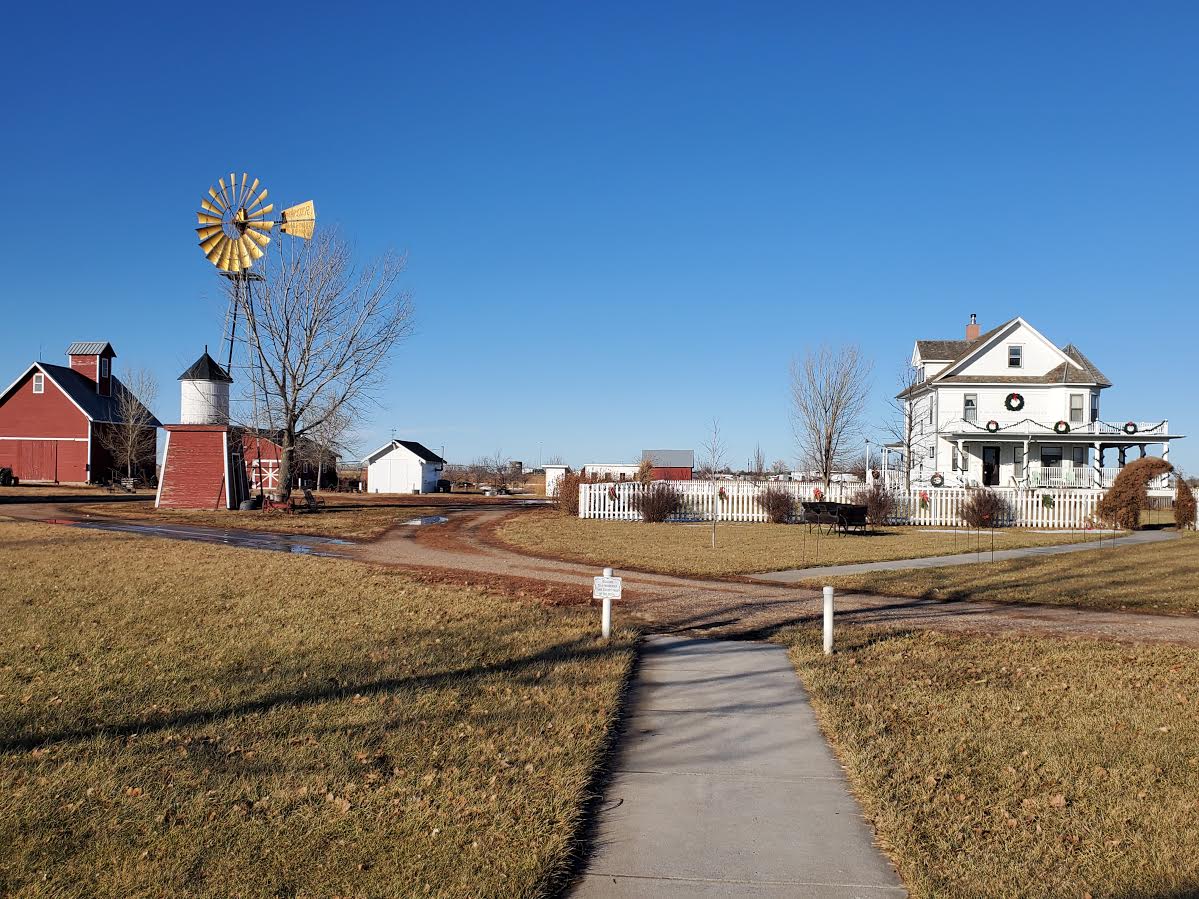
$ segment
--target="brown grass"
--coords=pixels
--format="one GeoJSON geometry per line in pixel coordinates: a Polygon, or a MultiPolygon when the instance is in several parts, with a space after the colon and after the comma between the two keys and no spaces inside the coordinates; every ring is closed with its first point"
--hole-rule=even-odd
{"type": "Polygon", "coordinates": [[[479,589],[426,586],[393,571],[347,562],[162,541],[35,524],[0,524],[0,892],[14,896],[537,896],[550,885],[569,857],[577,819],[631,660],[631,634],[623,631],[610,647],[596,641],[594,614],[517,602],[479,589]]]}
{"type": "MultiPolygon", "coordinates": [[[[891,528],[871,535],[825,536],[810,535],[806,526],[757,523],[719,523],[717,549],[711,549],[711,525],[585,520],[548,509],[515,516],[502,523],[495,532],[497,538],[520,550],[539,555],[582,563],[669,574],[722,577],[755,572],[880,560],[912,558],[973,550],[976,538],[972,532],[930,532],[915,527],[891,528]]],[[[995,532],[996,549],[1075,542],[1084,538],[1077,532],[1043,533],[1014,529],[1000,529],[995,532]]],[[[982,534],[989,551],[990,532],[982,534]]]]}
{"type": "Polygon", "coordinates": [[[874,572],[822,580],[841,589],[887,595],[947,600],[976,599],[1000,602],[1029,603],[1191,614],[1199,613],[1199,534],[1185,531],[1178,540],[1135,546],[1121,546],[1073,554],[950,567],[874,572]]]}
{"type": "Polygon", "coordinates": [[[873,632],[849,629],[832,658],[822,656],[816,631],[791,632],[791,655],[858,796],[914,897],[1190,896],[1199,893],[1199,741],[1199,649],[1077,641],[873,632]]]}
{"type": "Polygon", "coordinates": [[[448,509],[505,503],[505,498],[457,494],[397,495],[320,493],[315,495],[322,504],[322,511],[317,514],[221,510],[215,511],[155,509],[145,504],[95,504],[78,507],[81,513],[103,517],[282,533],[325,536],[349,539],[373,539],[396,525],[420,516],[440,514],[448,509]]]}

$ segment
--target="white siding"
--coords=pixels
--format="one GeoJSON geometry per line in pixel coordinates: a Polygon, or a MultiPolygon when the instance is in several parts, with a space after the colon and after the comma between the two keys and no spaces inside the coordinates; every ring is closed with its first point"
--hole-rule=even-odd
{"type": "Polygon", "coordinates": [[[373,459],[368,466],[368,491],[372,493],[399,493],[404,494],[436,492],[436,483],[438,479],[438,469],[435,463],[426,462],[404,447],[398,446],[373,459]]]}

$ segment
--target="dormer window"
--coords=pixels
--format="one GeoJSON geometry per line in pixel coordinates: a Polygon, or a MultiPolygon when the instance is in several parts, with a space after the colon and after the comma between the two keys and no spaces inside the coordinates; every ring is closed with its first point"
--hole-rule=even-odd
{"type": "Polygon", "coordinates": [[[109,368],[109,359],[105,357],[101,357],[99,361],[99,376],[102,378],[108,378],[110,373],[109,368]]]}
{"type": "Polygon", "coordinates": [[[35,394],[44,394],[44,374],[39,372],[33,375],[32,386],[32,392],[35,394]]]}
{"type": "Polygon", "coordinates": [[[1008,345],[1008,364],[1009,368],[1022,368],[1022,345],[1008,345]]]}

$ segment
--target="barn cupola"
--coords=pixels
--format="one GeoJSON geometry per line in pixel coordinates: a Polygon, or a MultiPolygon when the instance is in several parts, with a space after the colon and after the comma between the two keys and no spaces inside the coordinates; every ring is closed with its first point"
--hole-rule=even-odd
{"type": "Polygon", "coordinates": [[[95,384],[97,393],[102,396],[111,396],[112,359],[117,355],[109,342],[75,342],[68,347],[69,367],[95,384]]]}
{"type": "Polygon", "coordinates": [[[209,354],[206,347],[204,353],[178,379],[181,383],[181,411],[180,420],[181,424],[206,425],[226,425],[229,420],[229,388],[234,379],[209,354]]]}

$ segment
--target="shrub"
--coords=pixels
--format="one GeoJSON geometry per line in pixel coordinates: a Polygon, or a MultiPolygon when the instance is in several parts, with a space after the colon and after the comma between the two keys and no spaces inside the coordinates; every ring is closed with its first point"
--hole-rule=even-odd
{"type": "Polygon", "coordinates": [[[1147,456],[1129,464],[1121,470],[1112,486],[1097,504],[1096,513],[1099,519],[1110,526],[1128,530],[1139,529],[1142,510],[1148,506],[1148,482],[1156,476],[1170,472],[1173,467],[1162,458],[1147,456]]]}
{"type": "Polygon", "coordinates": [[[1174,510],[1175,523],[1179,529],[1194,528],[1196,524],[1196,498],[1190,486],[1184,480],[1178,480],[1174,510]]]}
{"type": "Polygon", "coordinates": [[[795,517],[797,503],[794,495],[789,491],[777,486],[771,486],[760,492],[756,498],[756,502],[766,514],[770,522],[778,524],[786,523],[795,517]]]}
{"type": "Polygon", "coordinates": [[[633,509],[639,513],[645,522],[664,522],[681,510],[683,503],[682,496],[679,490],[669,483],[658,483],[633,496],[630,503],[633,509]]]}
{"type": "Polygon", "coordinates": [[[894,493],[878,484],[859,491],[854,495],[854,504],[867,506],[867,516],[869,523],[876,526],[888,523],[894,514],[896,507],[896,499],[894,493]]]}
{"type": "Polygon", "coordinates": [[[587,475],[567,469],[557,484],[553,498],[556,500],[559,510],[570,515],[577,516],[579,512],[579,485],[583,483],[598,483],[598,478],[593,475],[587,475]]]}
{"type": "Polygon", "coordinates": [[[1007,499],[995,490],[987,489],[975,489],[963,504],[959,514],[968,527],[979,528],[1003,527],[1011,523],[1013,516],[1012,509],[1007,499]]]}

